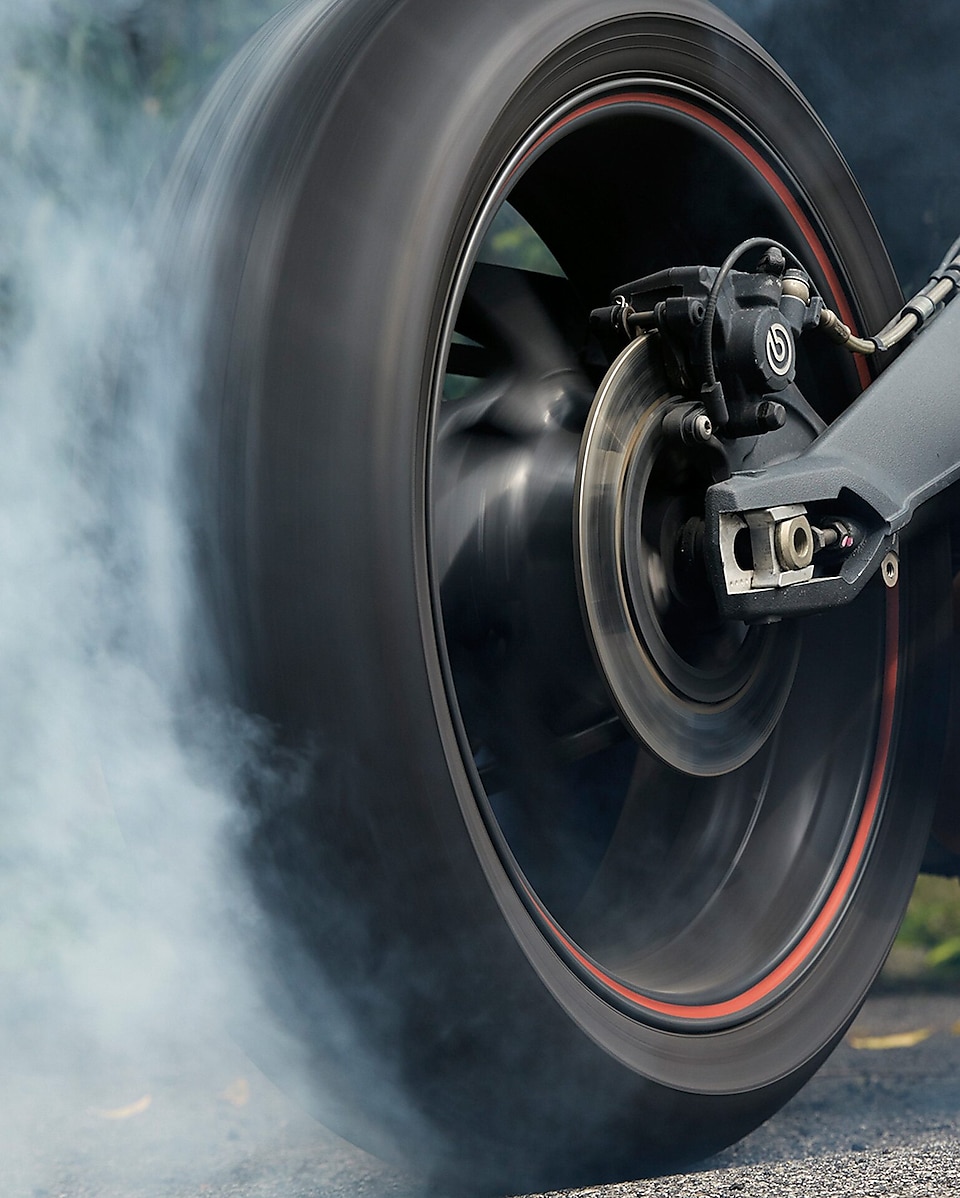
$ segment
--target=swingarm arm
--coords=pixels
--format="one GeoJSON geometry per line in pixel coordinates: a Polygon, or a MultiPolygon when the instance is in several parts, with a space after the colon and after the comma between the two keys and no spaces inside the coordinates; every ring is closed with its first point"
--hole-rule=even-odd
{"type": "Polygon", "coordinates": [[[723,615],[752,622],[822,610],[852,600],[882,564],[885,581],[894,585],[898,570],[896,552],[899,533],[906,529],[919,508],[960,478],[960,304],[951,304],[855,401],[798,456],[754,472],[738,473],[706,490],[704,547],[708,570],[723,615]],[[777,529],[801,512],[815,533],[817,512],[845,522],[857,541],[832,574],[818,578],[813,571],[770,570],[755,558],[767,542],[775,556],[777,529]]]}

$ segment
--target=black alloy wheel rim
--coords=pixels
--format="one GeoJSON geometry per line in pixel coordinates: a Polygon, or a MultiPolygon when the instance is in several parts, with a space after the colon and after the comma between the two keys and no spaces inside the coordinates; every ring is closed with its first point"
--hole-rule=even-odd
{"type": "MultiPolygon", "coordinates": [[[[586,316],[619,281],[670,266],[718,262],[741,238],[761,232],[789,244],[809,266],[823,294],[850,323],[856,323],[826,238],[785,166],[737,117],[702,95],[656,80],[628,80],[572,97],[529,132],[493,181],[460,260],[439,349],[427,503],[434,602],[450,705],[486,829],[522,900],[561,958],[608,1002],[651,1024],[688,1030],[726,1027],[752,1017],[795,985],[826,944],[854,890],[881,813],[894,718],[899,622],[896,591],[873,586],[854,606],[805,621],[791,681],[776,700],[778,715],[750,747],[715,769],[677,768],[625,723],[584,625],[574,543],[574,500],[581,441],[606,363],[588,348],[586,316]],[[484,261],[487,234],[505,202],[530,223],[564,272],[562,279],[484,261]],[[659,164],[654,187],[638,196],[636,226],[595,220],[604,207],[584,179],[603,192],[614,148],[622,158],[659,164]],[[712,181],[715,199],[696,217],[690,209],[690,171],[712,181]],[[845,670],[836,672],[833,646],[843,644],[845,670]]],[[[866,380],[830,348],[801,346],[800,387],[826,420],[847,404],[866,380]]]]}

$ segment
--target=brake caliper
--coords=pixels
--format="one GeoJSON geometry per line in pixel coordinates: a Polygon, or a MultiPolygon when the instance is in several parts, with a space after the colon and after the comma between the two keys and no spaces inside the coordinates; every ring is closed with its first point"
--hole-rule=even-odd
{"type": "MultiPolygon", "coordinates": [[[[713,442],[718,454],[717,482],[737,472],[761,470],[772,462],[798,455],[823,431],[825,424],[796,387],[797,339],[808,330],[821,328],[837,339],[839,321],[825,306],[800,262],[786,260],[789,252],[760,238],[740,246],[719,269],[705,266],[671,268],[615,289],[613,305],[592,312],[592,325],[611,355],[627,340],[646,333],[657,334],[671,388],[686,400],[665,418],[664,433],[688,444],[713,442]],[[750,248],[765,249],[754,272],[732,270],[733,262],[750,248]]],[[[694,539],[704,547],[708,572],[719,575],[715,586],[724,614],[750,620],[775,618],[769,603],[744,600],[754,592],[791,587],[813,580],[815,555],[827,572],[836,571],[864,539],[865,529],[847,514],[820,510],[814,522],[804,502],[786,502],[770,508],[722,513],[714,537],[694,539]]]]}

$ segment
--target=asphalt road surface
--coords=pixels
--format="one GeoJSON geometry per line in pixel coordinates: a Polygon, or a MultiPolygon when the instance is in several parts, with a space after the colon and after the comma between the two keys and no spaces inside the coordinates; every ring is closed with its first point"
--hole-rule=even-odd
{"type": "MultiPolygon", "coordinates": [[[[77,1074],[49,1062],[34,1071],[0,1067],[6,1107],[0,1141],[0,1194],[5,1198],[404,1198],[426,1198],[425,1184],[388,1168],[320,1127],[283,1096],[224,1035],[212,1028],[187,1025],[166,1052],[162,1066],[120,1058],[77,1074]]],[[[763,1195],[956,1195],[960,1184],[960,993],[878,992],[868,1002],[851,1033],[815,1080],[771,1122],[696,1173],[576,1191],[585,1198],[756,1198],[763,1195]]]]}

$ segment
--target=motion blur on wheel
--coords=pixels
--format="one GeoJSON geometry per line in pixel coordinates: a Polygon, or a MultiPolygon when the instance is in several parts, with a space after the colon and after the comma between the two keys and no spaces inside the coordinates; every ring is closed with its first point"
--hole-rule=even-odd
{"type": "Polygon", "coordinates": [[[815,1071],[854,1016],[893,939],[927,843],[943,742],[949,553],[938,525],[901,544],[853,492],[713,510],[710,489],[798,458],[874,378],[881,354],[853,356],[849,346],[899,312],[903,298],[858,189],[816,116],[776,65],[729,20],[701,0],[302,0],[277,17],[219,81],[172,172],[167,236],[191,277],[206,280],[197,452],[205,578],[237,700],[276,729],[281,745],[312,754],[312,775],[263,811],[254,869],[276,944],[275,1004],[307,1057],[341,1087],[340,1130],[384,1151],[431,1155],[442,1172],[515,1190],[677,1168],[733,1142],[771,1114],[815,1071]],[[387,1062],[417,1121],[355,1083],[353,1052],[328,1036],[294,952],[351,1012],[365,1055],[387,1062]]]}

